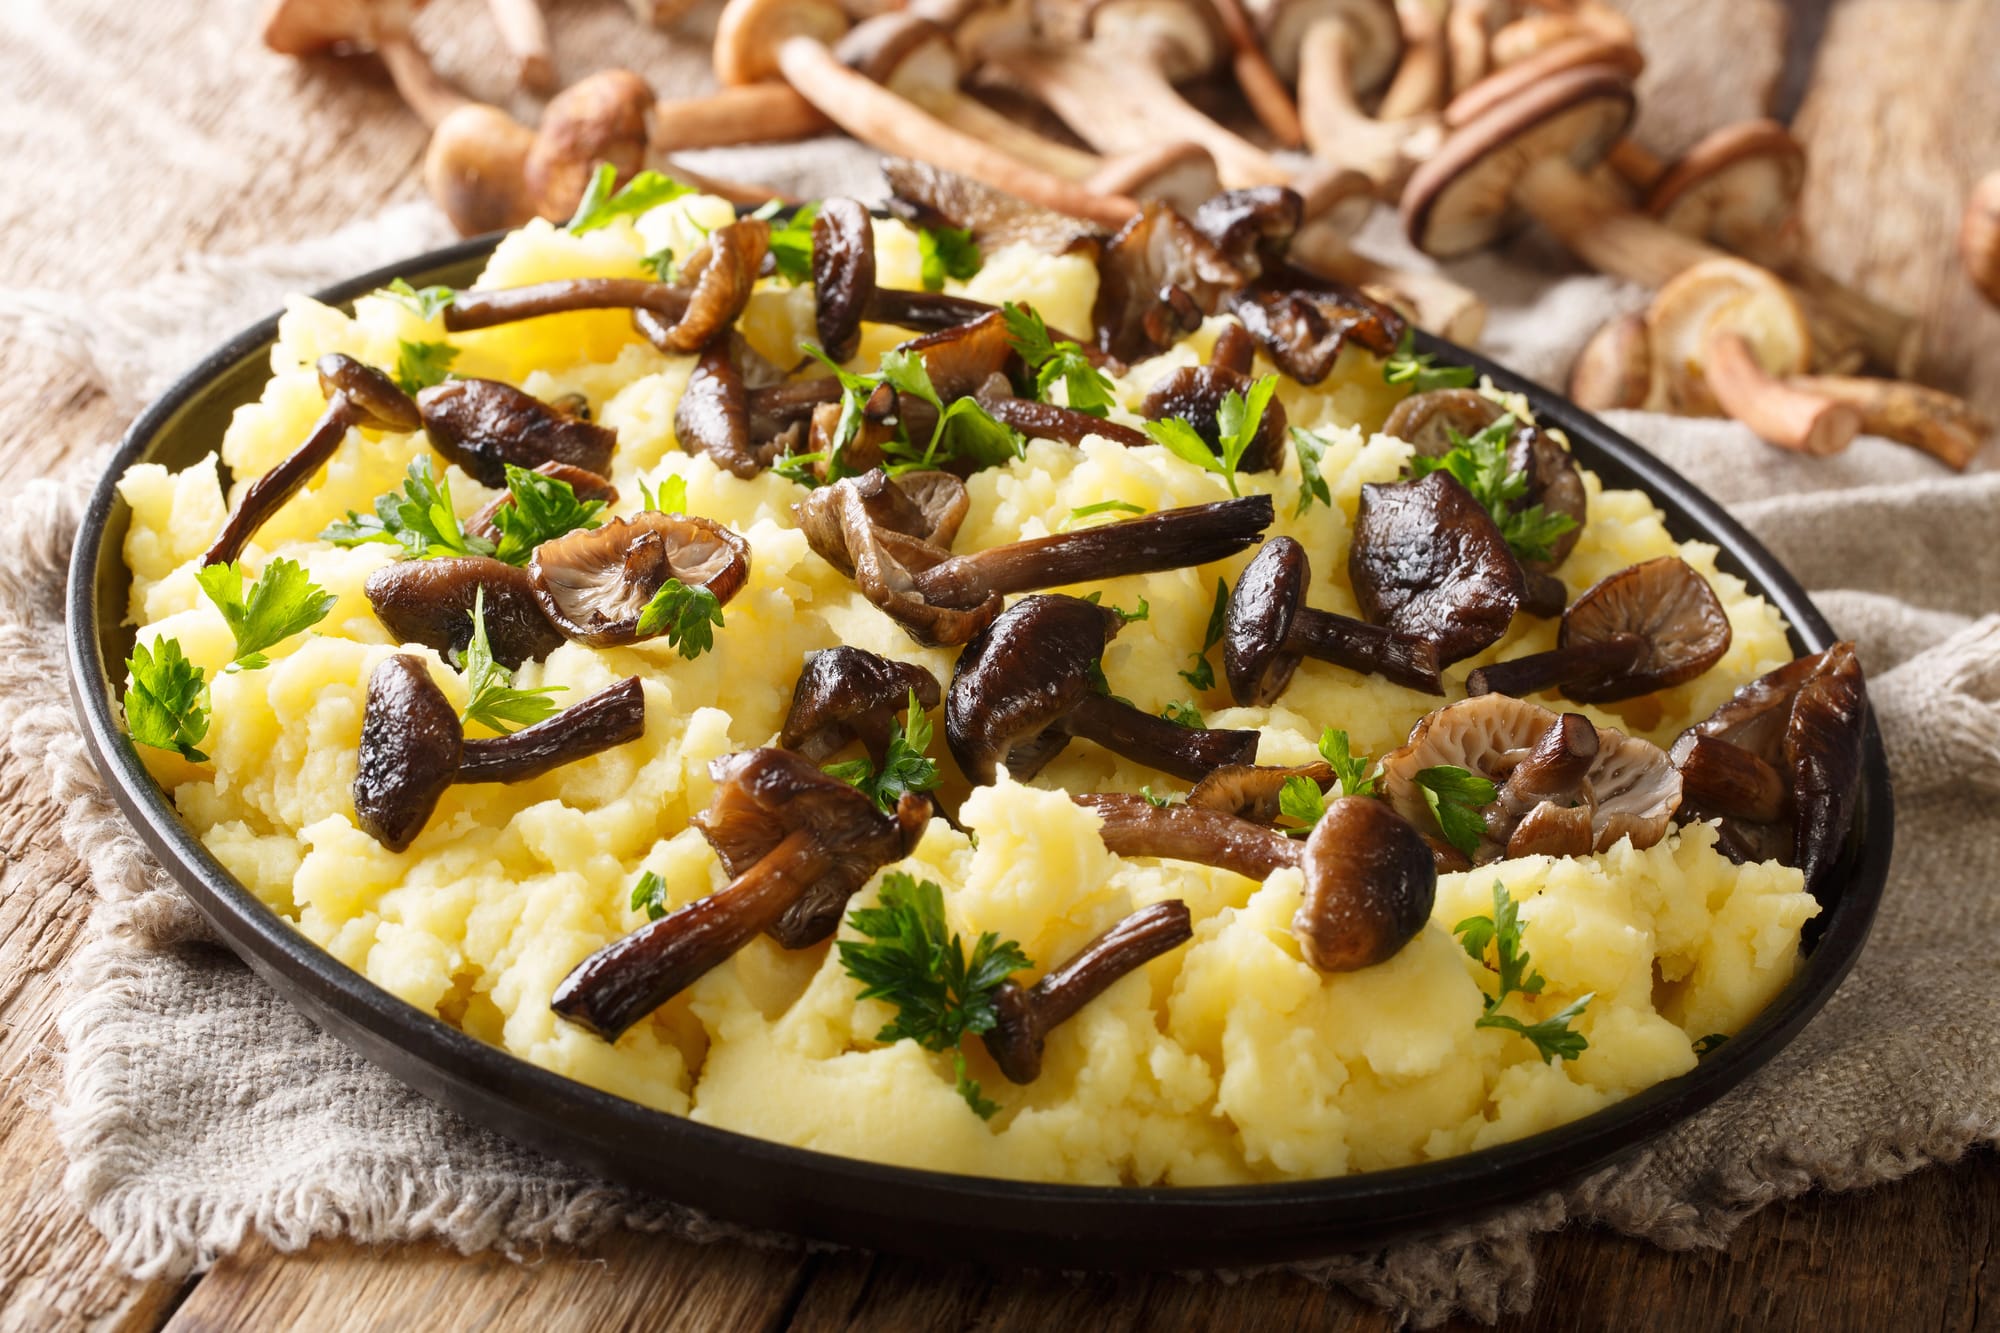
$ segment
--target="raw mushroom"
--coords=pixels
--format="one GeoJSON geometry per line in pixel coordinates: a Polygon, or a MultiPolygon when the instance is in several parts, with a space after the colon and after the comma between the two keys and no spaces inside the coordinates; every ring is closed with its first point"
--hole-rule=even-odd
{"type": "Polygon", "coordinates": [[[466,741],[458,715],[419,657],[399,653],[383,660],[371,674],[361,731],[357,771],[351,792],[359,826],[391,852],[404,852],[424,828],[445,788],[456,783],[520,782],[641,737],[644,729],[644,695],[639,679],[632,676],[537,724],[508,735],[466,741]]]}
{"type": "Polygon", "coordinates": [[[422,389],[415,400],[426,436],[439,453],[485,486],[504,487],[507,464],[532,470],[546,463],[561,463],[602,477],[609,473],[617,439],[616,432],[583,418],[569,415],[518,388],[498,381],[467,378],[450,380],[422,389]]]}
{"type": "Polygon", "coordinates": [[[546,19],[537,0],[488,0],[488,6],[503,47],[514,60],[517,83],[536,93],[546,92],[555,86],[555,73],[550,35],[546,19]]]}
{"type": "Polygon", "coordinates": [[[235,561],[259,528],[324,466],[353,427],[398,433],[415,432],[422,424],[416,405],[387,375],[342,353],[328,353],[316,362],[317,374],[328,403],[304,439],[289,456],[248,486],[233,506],[215,540],[201,558],[202,567],[235,561]]]}
{"type": "Polygon", "coordinates": [[[608,69],[592,74],[558,93],[548,104],[539,130],[523,164],[524,189],[538,215],[554,219],[570,217],[583,197],[598,166],[607,163],[615,168],[617,181],[628,180],[647,164],[651,115],[656,98],[645,78],[627,69],[608,69]]]}
{"type": "Polygon", "coordinates": [[[1522,602],[1526,587],[1522,569],[1490,516],[1453,476],[1441,469],[1415,481],[1363,484],[1348,559],[1349,580],[1366,620],[1434,643],[1440,665],[1448,665],[1479,652],[1502,638],[1522,602]]]}
{"type": "Polygon", "coordinates": [[[1132,201],[1093,194],[1078,184],[1024,163],[981,139],[962,132],[842,64],[829,47],[851,26],[846,13],[830,0],[728,0],[717,25],[713,57],[718,80],[726,87],[783,79],[848,134],[880,150],[946,167],[1054,210],[1114,226],[1132,211],[1132,201]]]}
{"type": "Polygon", "coordinates": [[[894,816],[882,814],[863,793],[784,750],[760,749],[723,757],[710,766],[717,787],[707,809],[695,821],[733,876],[728,886],[609,944],[578,964],[556,989],[550,1006],[558,1015],[610,1041],[737,952],[759,933],[769,932],[787,948],[805,947],[832,933],[848,898],[882,867],[908,854],[929,816],[929,801],[906,795],[894,816]]]}
{"type": "Polygon", "coordinates": [[[1330,765],[1322,760],[1298,766],[1231,765],[1216,769],[1203,776],[1187,794],[1186,803],[1191,806],[1218,811],[1262,825],[1273,825],[1282,814],[1281,797],[1286,784],[1294,777],[1305,777],[1323,792],[1335,782],[1335,776],[1330,765]]]}
{"type": "Polygon", "coordinates": [[[1449,71],[1442,14],[1427,0],[1397,0],[1396,10],[1403,37],[1403,53],[1376,110],[1381,119],[1393,121],[1439,111],[1449,95],[1449,71]]]}
{"type": "Polygon", "coordinates": [[[540,544],[527,567],[546,617],[570,640],[594,647],[622,646],[640,641],[640,615],[670,577],[690,588],[707,589],[720,605],[727,604],[746,582],[751,568],[749,543],[730,529],[704,517],[646,510],[592,529],[581,529],[540,544]]]}
{"type": "Polygon", "coordinates": [[[534,202],[527,198],[521,174],[536,133],[502,110],[482,103],[467,103],[443,118],[434,130],[425,154],[423,172],[426,191],[462,237],[517,228],[536,216],[534,202]]]}
{"type": "Polygon", "coordinates": [[[681,268],[676,286],[689,290],[686,309],[671,320],[655,309],[641,307],[634,310],[633,324],[659,350],[670,355],[697,352],[726,333],[747,304],[769,247],[769,224],[759,218],[745,218],[714,229],[681,268]]]}
{"type": "MultiPolygon", "coordinates": [[[[1644,67],[1643,55],[1631,44],[1592,34],[1571,35],[1486,76],[1458,93],[1442,108],[1441,117],[1444,127],[1453,131],[1480,118],[1485,113],[1558,74],[1584,67],[1606,67],[1621,71],[1628,80],[1637,79],[1644,67]]],[[[1617,149],[1608,160],[1616,161],[1617,149]]],[[[1621,146],[1631,142],[1621,139],[1621,146]]]]}
{"type": "Polygon", "coordinates": [[[1395,71],[1402,52],[1402,29],[1393,0],[1266,0],[1258,8],[1267,44],[1280,71],[1295,82],[1304,137],[1316,159],[1364,174],[1378,191],[1392,198],[1416,163],[1434,150],[1438,135],[1434,113],[1399,121],[1372,117],[1363,109],[1363,99],[1382,87],[1395,71]]]}
{"type": "Polygon", "coordinates": [[[1633,313],[1617,317],[1601,327],[1586,343],[1572,367],[1567,394],[1579,406],[1591,412],[1643,408],[1649,394],[1652,378],[1650,343],[1643,314],[1633,313]]]}
{"type": "MultiPolygon", "coordinates": [[[[599,501],[607,506],[615,504],[620,496],[617,488],[595,471],[552,460],[537,465],[531,469],[534,473],[568,484],[579,501],[599,501]]],[[[515,505],[511,491],[504,491],[490,500],[464,522],[466,534],[497,543],[502,535],[498,521],[499,511],[515,505]]],[[[567,416],[586,419],[587,405],[576,411],[560,400],[551,407],[567,416]]]]}
{"type": "Polygon", "coordinates": [[[1017,780],[1030,779],[1077,735],[1135,761],[1192,782],[1219,766],[1254,762],[1260,733],[1182,727],[1097,691],[1100,657],[1123,623],[1114,611],[1074,597],[1035,594],[1018,600],[975,638],[960,656],[946,700],[946,739],[963,772],[977,786],[993,782],[1003,764],[1017,780]]]}
{"type": "Polygon", "coordinates": [[[494,659],[511,669],[546,656],[565,641],[543,613],[527,570],[484,555],[433,559],[396,561],[369,574],[363,589],[379,620],[400,643],[419,643],[445,655],[462,653],[473,634],[472,614],[483,590],[483,618],[494,659]]]}
{"type": "Polygon", "coordinates": [[[1431,851],[1415,828],[1381,801],[1364,797],[1336,797],[1303,843],[1244,819],[1194,805],[1155,806],[1141,795],[1091,794],[1072,798],[1101,817],[1100,837],[1113,854],[1193,861],[1260,880],[1283,868],[1298,868],[1305,881],[1303,900],[1292,921],[1292,932],[1309,964],[1326,973],[1352,972],[1387,961],[1424,928],[1434,903],[1437,873],[1431,851]]]}
{"type": "Polygon", "coordinates": [[[1135,911],[1101,934],[1063,964],[1046,972],[1033,986],[1024,988],[1011,980],[1001,982],[991,997],[995,1022],[980,1037],[1003,1075],[1014,1084],[1030,1084],[1040,1075],[1046,1035],[1131,972],[1193,938],[1191,916],[1184,902],[1169,899],[1135,911]]]}
{"type": "Polygon", "coordinates": [[[432,128],[469,100],[443,79],[410,37],[410,19],[422,0],[270,0],[261,19],[263,43],[272,51],[295,58],[356,51],[372,51],[383,61],[402,99],[432,128]]]}
{"type": "Polygon", "coordinates": [[[1236,84],[1257,119],[1280,148],[1299,149],[1306,145],[1297,106],[1274,65],[1241,0],[1214,0],[1212,6],[1232,50],[1231,64],[1236,84]]]}
{"type": "Polygon", "coordinates": [[[1267,541],[1239,578],[1229,600],[1222,643],[1225,672],[1234,702],[1244,706],[1269,706],[1284,692],[1301,660],[1308,656],[1366,674],[1376,674],[1407,688],[1441,696],[1443,691],[1436,646],[1427,639],[1306,606],[1311,569],[1304,547],[1287,536],[1267,541]]]}
{"type": "Polygon", "coordinates": [[[937,707],[943,696],[937,679],[922,666],[887,659],[855,647],[843,645],[809,653],[797,681],[778,744],[816,763],[823,762],[857,739],[878,768],[884,760],[891,730],[914,692],[918,707],[927,711],[937,707]]]}
{"type": "Polygon", "coordinates": [[[1603,703],[1632,698],[1693,680],[1718,662],[1731,644],[1732,632],[1725,610],[1706,579],[1677,557],[1663,556],[1634,565],[1598,581],[1564,612],[1556,649],[1475,669],[1466,680],[1469,694],[1499,693],[1520,696],[1561,688],[1565,696],[1578,702],[1603,703]]]}
{"type": "Polygon", "coordinates": [[[1982,177],[1969,194],[1959,230],[1958,247],[1965,271],[1973,284],[1990,303],[2000,307],[2000,170],[1982,177]]]}

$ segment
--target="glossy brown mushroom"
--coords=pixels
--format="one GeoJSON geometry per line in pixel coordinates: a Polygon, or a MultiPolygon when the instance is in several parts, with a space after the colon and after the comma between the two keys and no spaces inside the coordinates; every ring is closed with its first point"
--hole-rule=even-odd
{"type": "Polygon", "coordinates": [[[398,561],[370,573],[363,589],[379,620],[400,643],[420,643],[444,655],[462,653],[472,639],[474,605],[483,597],[483,618],[493,659],[512,669],[546,656],[565,641],[543,612],[528,571],[485,555],[398,561]]]}
{"type": "Polygon", "coordinates": [[[1128,974],[1193,938],[1191,916],[1184,903],[1169,899],[1131,913],[1027,988],[1006,980],[992,994],[995,1023],[981,1038],[1005,1078],[1018,1085],[1033,1082],[1040,1074],[1046,1035],[1128,974]]]}
{"type": "Polygon", "coordinates": [[[1589,816],[1592,800],[1583,787],[1600,749],[1600,739],[1594,726],[1580,714],[1571,713],[1558,716],[1501,783],[1486,819],[1487,835],[1504,844],[1508,858],[1530,854],[1579,856],[1592,851],[1593,835],[1589,816]],[[1557,811],[1582,811],[1581,817],[1565,821],[1559,817],[1541,816],[1531,825],[1528,820],[1544,807],[1557,811]]]}
{"type": "Polygon", "coordinates": [[[822,201],[813,222],[812,268],[814,284],[816,330],[821,348],[836,362],[844,362],[855,355],[868,300],[874,294],[876,273],[872,221],[865,206],[852,198],[834,197],[822,201]]]}
{"type": "Polygon", "coordinates": [[[1241,575],[1230,596],[1222,644],[1225,672],[1235,702],[1248,706],[1267,706],[1282,695],[1303,657],[1310,657],[1365,674],[1376,674],[1411,689],[1440,695],[1444,692],[1436,647],[1429,640],[1305,605],[1312,571],[1303,546],[1287,536],[1268,540],[1241,575]]]}
{"type": "MultiPolygon", "coordinates": [[[[1026,244],[1047,255],[1083,253],[1095,258],[1105,234],[1098,226],[1030,202],[958,173],[907,158],[891,157],[883,162],[882,171],[892,193],[888,209],[920,226],[951,226],[967,230],[982,252],[992,253],[1013,244],[1026,244]]],[[[1188,144],[1170,145],[1177,161],[1158,160],[1148,178],[1159,178],[1159,185],[1145,193],[1166,197],[1166,193],[1181,193],[1163,169],[1178,165],[1180,179],[1192,174],[1185,165],[1188,144]]],[[[1133,194],[1140,182],[1129,178],[1112,185],[1110,193],[1133,194]]],[[[1197,189],[1198,198],[1214,191],[1197,189]]],[[[1195,148],[1196,158],[1207,159],[1195,148]]],[[[1211,161],[1207,175],[1214,176],[1211,161]]]]}
{"type": "Polygon", "coordinates": [[[733,877],[727,887],[645,926],[597,951],[572,970],[556,990],[550,1006],[558,1015],[611,1040],[733,955],[759,933],[769,932],[788,948],[806,946],[832,932],[848,898],[881,867],[909,853],[930,811],[922,797],[906,796],[894,816],[882,814],[864,794],[784,750],[761,749],[726,756],[710,765],[717,786],[708,808],[695,820],[733,877]]]}
{"type": "Polygon", "coordinates": [[[1248,276],[1229,256],[1188,221],[1163,204],[1150,203],[1105,245],[1099,264],[1099,289],[1092,315],[1098,348],[1127,363],[1161,352],[1199,326],[1204,317],[1219,310],[1226,295],[1245,284],[1248,276]]]}
{"type": "Polygon", "coordinates": [[[1260,733],[1182,727],[1097,691],[1099,658],[1124,623],[1113,611],[1071,596],[1034,595],[1020,599],[970,642],[959,659],[946,700],[946,740],[965,775],[976,784],[992,783],[1003,764],[1019,781],[1032,777],[1077,735],[1133,760],[1192,782],[1221,765],[1254,762],[1260,733]]]}
{"type": "Polygon", "coordinates": [[[747,581],[750,567],[749,543],[729,528],[700,516],[646,510],[592,529],[581,529],[539,545],[527,566],[539,601],[550,622],[569,639],[595,647],[619,646],[639,641],[641,613],[670,577],[691,588],[704,588],[725,605],[747,581]]]}
{"type": "Polygon", "coordinates": [[[634,309],[633,325],[662,352],[673,355],[697,352],[726,333],[745,307],[769,247],[769,223],[757,218],[745,218],[715,229],[683,265],[675,285],[688,291],[685,309],[675,318],[648,306],[634,309]]]}
{"type": "MultiPolygon", "coordinates": [[[[1221,450],[1219,416],[1225,397],[1232,392],[1246,400],[1255,383],[1250,376],[1221,365],[1176,368],[1160,379],[1144,400],[1140,411],[1146,419],[1156,421],[1174,417],[1186,422],[1219,457],[1221,450]]],[[[1256,433],[1239,462],[1239,470],[1248,472],[1277,471],[1285,456],[1287,417],[1283,406],[1274,393],[1261,416],[1256,433]]]]}
{"type": "Polygon", "coordinates": [[[615,431],[563,412],[520,389],[496,380],[454,379],[423,389],[416,398],[426,436],[439,453],[484,485],[497,488],[505,484],[505,466],[510,464],[531,470],[551,461],[582,469],[601,477],[609,474],[617,439],[615,431]]]}
{"type": "Polygon", "coordinates": [[[796,683],[778,744],[816,763],[825,761],[856,739],[878,766],[883,762],[893,727],[913,694],[920,709],[936,708],[943,698],[940,684],[929,671],[918,665],[891,660],[852,646],[843,645],[809,653],[796,683]]]}
{"type": "Polygon", "coordinates": [[[358,426],[383,431],[403,433],[415,431],[421,424],[415,402],[383,373],[339,352],[321,356],[315,367],[328,404],[306,436],[290,455],[250,485],[232,508],[215,540],[200,559],[203,567],[237,560],[256,531],[330,459],[350,429],[358,426]]]}
{"type": "Polygon", "coordinates": [[[679,285],[638,278],[572,278],[508,288],[460,290],[442,315],[445,330],[455,332],[476,330],[534,318],[585,310],[624,309],[655,311],[671,322],[682,318],[689,305],[689,290],[679,285]]]}
{"type": "Polygon", "coordinates": [[[675,410],[674,435],[683,450],[707,455],[716,465],[745,480],[762,471],[771,460],[753,444],[749,398],[742,376],[734,364],[727,340],[718,339],[701,352],[675,410]]]}
{"type": "Polygon", "coordinates": [[[642,737],[645,723],[644,693],[639,677],[628,677],[539,722],[508,734],[465,741],[455,783],[525,782],[569,764],[642,737]]]}
{"type": "Polygon", "coordinates": [[[1003,379],[980,390],[976,397],[991,417],[1031,439],[1045,439],[1076,445],[1091,437],[1101,438],[1127,448],[1144,447],[1154,442],[1142,432],[1118,422],[1060,405],[1014,396],[1003,379]]]}
{"type": "Polygon", "coordinates": [[[1444,457],[1454,446],[1453,435],[1469,440],[1507,414],[1501,405],[1472,389],[1448,388],[1415,393],[1398,403],[1385,420],[1381,432],[1409,443],[1419,457],[1444,457]]]}
{"type": "Polygon", "coordinates": [[[1389,960],[1424,928],[1434,902],[1437,872],[1430,849],[1414,827],[1386,804],[1373,798],[1341,796],[1327,803],[1324,814],[1304,842],[1229,814],[1192,805],[1157,807],[1140,795],[1092,794],[1072,798],[1101,817],[1100,837],[1113,854],[1193,861],[1261,880],[1283,867],[1300,869],[1305,881],[1304,895],[1291,927],[1309,964],[1325,972],[1351,972],[1389,960]]]}
{"type": "Polygon", "coordinates": [[[1290,281],[1262,280],[1231,296],[1226,304],[1280,370],[1303,385],[1319,384],[1331,373],[1341,351],[1350,341],[1381,357],[1393,353],[1405,324],[1394,311],[1349,288],[1326,281],[1303,282],[1294,270],[1290,281]]]}
{"type": "Polygon", "coordinates": [[[356,773],[351,790],[358,826],[391,852],[405,851],[424,827],[459,767],[464,738],[458,714],[431,676],[422,658],[398,653],[382,661],[370,675],[356,773]]]}
{"type": "Polygon", "coordinates": [[[1310,764],[1294,766],[1232,765],[1216,769],[1203,776],[1187,794],[1186,804],[1229,814],[1262,825],[1275,824],[1282,814],[1281,797],[1286,784],[1294,777],[1305,777],[1323,792],[1335,782],[1332,767],[1322,760],[1310,764]]]}
{"type": "Polygon", "coordinates": [[[1790,795],[1784,775],[1766,759],[1732,742],[1691,729],[1681,734],[1668,753],[1683,779],[1687,806],[1706,814],[1762,824],[1775,824],[1785,817],[1790,795]]]}
{"type": "Polygon", "coordinates": [[[1523,571],[1490,516],[1454,477],[1441,469],[1415,481],[1363,484],[1348,561],[1350,583],[1367,621],[1432,641],[1442,666],[1479,652],[1503,637],[1526,592],[1523,571]]]}
{"type": "Polygon", "coordinates": [[[1475,669],[1466,681],[1469,693],[1532,694],[1560,687],[1566,696],[1579,702],[1602,703],[1632,698],[1694,679],[1718,662],[1731,645],[1732,631],[1726,612],[1707,580],[1677,557],[1665,555],[1611,574],[1583,593],[1564,614],[1556,649],[1475,669]]]}

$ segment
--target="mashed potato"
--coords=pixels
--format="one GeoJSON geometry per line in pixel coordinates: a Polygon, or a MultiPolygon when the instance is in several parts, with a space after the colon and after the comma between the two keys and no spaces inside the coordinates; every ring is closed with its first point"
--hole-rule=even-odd
{"type": "MultiPolygon", "coordinates": [[[[1113,857],[1062,791],[1166,789],[1162,777],[1089,744],[1074,744],[1030,786],[1004,780],[968,795],[948,758],[946,795],[974,839],[935,820],[903,870],[941,883],[954,929],[1001,932],[1046,967],[1139,905],[1181,898],[1195,917],[1194,940],[1121,981],[1052,1035],[1039,1081],[1015,1088],[968,1042],[972,1071],[1003,1110],[982,1121],[955,1092],[949,1057],[875,1039],[891,1010],[863,1001],[829,946],[788,953],[762,937],[612,1045],[553,1016],[550,994],[579,959],[643,923],[629,886],[651,870],[677,907],[720,888],[726,876],[688,819],[710,798],[709,761],[774,740],[804,655],[843,642],[951,675],[952,652],[918,648],[816,555],[790,523],[797,486],[770,473],[745,482],[677,449],[671,423],[692,359],[660,355],[612,311],[566,315],[458,336],[457,372],[510,380],[543,397],[580,392],[620,438],[614,479],[631,511],[642,479],[685,478],[691,508],[746,535],[754,562],[711,653],[687,662],[658,641],[604,651],[568,644],[517,674],[521,686],[560,686],[572,702],[629,674],[645,681],[644,738],[527,783],[450,788],[414,846],[394,855],[357,829],[349,795],[369,673],[398,648],[372,613],[361,586],[392,548],[329,546],[316,533],[398,485],[423,438],[353,431],[330,465],[263,528],[245,558],[253,571],[282,553],[339,599],[316,629],[278,646],[268,669],[219,675],[233,641],[192,574],[226,510],[214,458],[178,474],[139,465],[120,484],[134,512],[125,550],[141,641],[172,635],[213,680],[208,766],[146,751],[186,819],[221,862],[309,938],[395,995],[533,1063],[663,1110],[795,1145],[911,1166],[1049,1181],[1205,1184],[1344,1174],[1460,1153],[1558,1125],[1695,1065],[1694,1041],[1742,1026],[1794,972],[1801,924],[1818,910],[1791,868],[1730,864],[1699,825],[1652,847],[1567,860],[1521,859],[1441,878],[1432,923],[1388,964],[1327,976],[1306,965],[1287,926],[1303,886],[1290,869],[1259,882],[1189,864],[1113,857]],[[1519,1035],[1477,1026],[1487,970],[1461,949],[1450,927],[1490,909],[1496,879],[1519,901],[1525,944],[1547,986],[1507,1011],[1542,1018],[1587,993],[1581,1058],[1546,1065],[1519,1035]]],[[[1661,742],[1789,654],[1780,615],[1715,566],[1712,547],[1672,541],[1649,498],[1589,479],[1589,523],[1562,572],[1573,590],[1643,558],[1676,552],[1711,580],[1735,629],[1729,655],[1697,681],[1590,716],[1661,742]]],[[[1297,514],[1298,464],[1243,480],[1276,496],[1278,524],[1314,557],[1313,604],[1354,614],[1343,558],[1361,484],[1395,478],[1408,446],[1373,432],[1396,398],[1374,359],[1352,349],[1323,386],[1281,388],[1291,421],[1323,434],[1332,504],[1297,514]]],[[[973,477],[962,551],[1065,528],[1075,508],[1113,498],[1152,510],[1225,498],[1224,482],[1165,453],[1093,440],[1078,448],[1037,441],[1021,461],[973,477]]],[[[399,340],[440,341],[442,330],[389,298],[362,297],[352,318],[303,298],[289,303],[262,400],[240,409],[218,449],[240,486],[289,454],[324,404],[311,364],[331,350],[393,366],[399,340]]],[[[1275,708],[1233,708],[1222,688],[1192,696],[1214,726],[1261,728],[1263,763],[1306,762],[1324,726],[1344,727],[1359,753],[1395,748],[1435,699],[1311,661],[1275,708]]],[[[1151,612],[1114,641],[1103,664],[1112,688],[1151,712],[1192,693],[1180,674],[1201,641],[1219,577],[1234,580],[1238,560],[1102,584],[1106,601],[1151,612]]],[[[640,256],[728,218],[721,201],[695,198],[577,237],[537,222],[503,241],[479,285],[497,288],[572,275],[641,276],[640,256]]],[[[992,255],[965,293],[1032,302],[1054,327],[1087,328],[1097,278],[1088,262],[1015,250],[992,255]]],[[[754,346],[785,365],[812,334],[811,293],[766,283],[740,324],[754,346]]],[[[1166,369],[1203,357],[1213,326],[1119,381],[1127,410],[1166,369]]],[[[886,222],[877,226],[883,285],[916,285],[912,234],[886,222]]],[[[1552,646],[1557,624],[1522,616],[1496,647],[1451,671],[1552,646]]],[[[413,646],[453,701],[466,697],[460,675],[428,649],[413,646]]],[[[461,515],[492,494],[454,468],[448,478],[461,515]]],[[[871,327],[860,358],[866,368],[902,335],[871,327]]]]}

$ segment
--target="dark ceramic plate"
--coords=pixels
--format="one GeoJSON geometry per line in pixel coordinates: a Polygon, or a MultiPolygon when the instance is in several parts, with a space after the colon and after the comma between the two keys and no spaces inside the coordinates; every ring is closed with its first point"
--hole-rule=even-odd
{"type": "MultiPolygon", "coordinates": [[[[1773,1057],[1823,1004],[1853,963],[1871,926],[1891,856],[1892,804],[1879,732],[1868,722],[1862,796],[1848,844],[1805,937],[1809,956],[1793,982],[1748,1027],[1691,1071],[1574,1123],[1512,1143],[1440,1162],[1340,1178],[1248,1187],[1118,1188],[1028,1184],[889,1167],[787,1147],[647,1109],[528,1064],[398,1000],[308,941],[234,879],[183,825],[125,737],[115,699],[134,634],[122,623],[129,579],[119,557],[130,516],[113,483],[134,462],[187,466],[215,447],[234,409],[260,395],[278,322],[274,316],[240,334],[181,379],[134,424],[98,486],[77,538],[67,595],[71,684],[88,745],[123,809],[234,951],[321,1026],[394,1075],[472,1120],[621,1184],[645,1189],[735,1223],[919,1256],[1062,1268],[1227,1266],[1308,1257],[1458,1222],[1575,1179],[1627,1153],[1709,1105],[1773,1057]]],[[[1610,486],[1643,488],[1665,512],[1674,536],[1717,544],[1722,568],[1743,578],[1787,617],[1798,653],[1825,648],[1835,636],[1794,579],[1714,503],[1643,450],[1564,400],[1458,347],[1420,336],[1423,348],[1484,371],[1566,431],[1578,457],[1610,486]]],[[[335,286],[320,299],[341,304],[401,276],[419,286],[470,282],[494,243],[487,237],[413,259],[335,286]]]]}

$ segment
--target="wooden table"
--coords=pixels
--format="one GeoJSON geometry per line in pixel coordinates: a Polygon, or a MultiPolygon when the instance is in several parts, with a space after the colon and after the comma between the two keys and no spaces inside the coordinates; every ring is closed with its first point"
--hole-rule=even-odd
{"type": "MultiPolygon", "coordinates": [[[[526,1265],[421,1246],[382,1252],[327,1242],[290,1256],[253,1243],[196,1280],[133,1280],[107,1268],[104,1244],[58,1188],[63,1164],[45,1114],[57,1086],[56,977],[91,905],[81,870],[60,845],[39,775],[0,765],[0,1231],[0,1327],[414,1327],[601,1328],[626,1325],[832,1328],[849,1326],[1384,1327],[1379,1315],[1343,1295],[1277,1276],[1229,1287],[1162,1276],[1069,1281],[855,1256],[812,1257],[619,1234],[584,1253],[556,1249],[526,1265]]],[[[310,236],[395,201],[417,198],[424,137],[369,65],[291,65],[251,41],[254,0],[213,0],[193,23],[187,7],[84,0],[16,0],[0,9],[0,236],[0,283],[103,292],[193,252],[310,236]]],[[[2000,316],[1977,305],[1948,248],[1967,181],[2000,161],[2000,4],[1993,0],[1849,0],[1798,6],[1790,59],[1775,0],[1630,0],[1664,89],[1650,104],[1649,135],[1686,139],[1689,116],[1743,114],[1775,93],[1801,101],[1795,125],[1812,150],[1811,233],[1823,264],[1923,313],[1935,352],[1931,377],[2000,409],[2000,316]],[[1726,91],[1690,99],[1680,78],[1711,66],[1728,51],[1743,76],[1726,91]]],[[[1770,1207],[1745,1226],[1727,1252],[1674,1255],[1615,1237],[1572,1231],[1544,1242],[1535,1311],[1508,1328],[1973,1327],[1993,1303],[2000,1248],[2000,1162],[1986,1154],[1891,1187],[1770,1207]]],[[[115,410],[76,373],[34,346],[0,344],[0,487],[42,474],[121,429],[115,410]]],[[[669,39],[634,30],[617,0],[556,6],[567,74],[587,72],[593,50],[634,62],[669,39]]],[[[439,0],[424,18],[441,63],[482,95],[500,96],[496,63],[474,0],[439,0]]]]}

